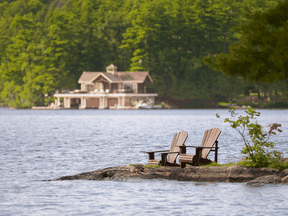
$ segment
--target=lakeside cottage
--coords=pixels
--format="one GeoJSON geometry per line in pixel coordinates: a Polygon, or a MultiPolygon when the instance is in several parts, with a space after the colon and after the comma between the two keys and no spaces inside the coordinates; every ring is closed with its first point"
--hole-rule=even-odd
{"type": "Polygon", "coordinates": [[[113,109],[129,109],[137,108],[145,102],[153,106],[155,98],[158,94],[146,93],[146,84],[154,82],[148,72],[118,72],[115,65],[112,64],[106,67],[106,72],[83,72],[78,82],[81,86],[81,90],[77,90],[64,94],[54,94],[54,97],[57,97],[58,104],[56,105],[60,106],[60,98],[64,98],[64,108],[77,108],[81,109],[92,108],[104,109],[108,108],[113,109]]]}

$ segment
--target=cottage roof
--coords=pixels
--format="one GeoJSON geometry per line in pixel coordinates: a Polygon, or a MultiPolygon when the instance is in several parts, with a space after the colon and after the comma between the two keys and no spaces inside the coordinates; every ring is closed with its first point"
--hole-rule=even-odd
{"type": "Polygon", "coordinates": [[[104,72],[83,72],[81,76],[78,81],[80,83],[92,83],[95,79],[101,75],[106,78],[112,83],[125,82],[143,83],[148,75],[149,80],[152,82],[152,78],[150,77],[149,72],[115,72],[114,75],[110,73],[104,72]]]}
{"type": "Polygon", "coordinates": [[[95,77],[99,75],[101,72],[83,72],[81,76],[78,81],[79,83],[83,83],[90,82],[90,80],[91,80],[95,77]]]}
{"type": "Polygon", "coordinates": [[[118,78],[114,75],[110,73],[102,73],[103,75],[107,77],[113,82],[119,82],[120,81],[119,78],[118,78]]]}

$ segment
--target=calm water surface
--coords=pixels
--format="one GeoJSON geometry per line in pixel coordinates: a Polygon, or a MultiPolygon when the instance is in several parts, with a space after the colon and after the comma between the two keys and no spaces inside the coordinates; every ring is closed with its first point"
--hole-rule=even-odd
{"type": "MultiPolygon", "coordinates": [[[[101,110],[65,110],[53,111],[0,109],[0,147],[1,151],[0,164],[0,215],[108,215],[112,214],[125,215],[193,215],[288,215],[288,185],[268,185],[261,187],[253,187],[238,183],[210,183],[184,182],[161,180],[131,180],[127,182],[113,181],[54,181],[46,182],[41,180],[52,179],[67,175],[71,175],[107,167],[147,162],[148,156],[142,151],[169,149],[173,134],[184,130],[188,132],[187,145],[200,145],[204,131],[213,127],[219,127],[222,131],[219,140],[219,163],[240,161],[241,157],[240,152],[243,145],[238,134],[230,128],[228,124],[223,124],[223,119],[230,116],[227,110],[101,110]],[[216,112],[221,115],[222,119],[215,118],[216,112]]],[[[288,158],[288,110],[261,110],[259,121],[263,126],[274,122],[281,123],[284,132],[272,138],[277,148],[288,158]]],[[[213,152],[209,157],[213,158],[213,152]]]]}

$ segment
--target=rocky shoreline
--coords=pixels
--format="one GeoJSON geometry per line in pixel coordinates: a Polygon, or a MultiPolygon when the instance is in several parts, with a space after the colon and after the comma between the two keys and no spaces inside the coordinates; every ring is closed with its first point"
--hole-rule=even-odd
{"type": "Polygon", "coordinates": [[[53,180],[106,180],[127,181],[131,179],[145,179],[149,180],[154,179],[162,179],[182,181],[212,182],[247,182],[248,185],[253,185],[257,186],[265,184],[288,184],[288,169],[281,171],[277,169],[263,168],[249,168],[242,166],[212,167],[195,167],[189,166],[183,169],[176,167],[164,167],[156,168],[146,167],[140,163],[132,166],[126,166],[112,167],[90,172],[87,172],[71,176],[64,176],[53,180]]]}

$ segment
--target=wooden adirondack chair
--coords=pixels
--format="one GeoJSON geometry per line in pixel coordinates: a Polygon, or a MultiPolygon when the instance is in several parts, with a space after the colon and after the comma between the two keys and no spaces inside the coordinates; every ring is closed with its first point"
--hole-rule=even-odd
{"type": "Polygon", "coordinates": [[[188,136],[188,133],[184,131],[174,134],[171,145],[170,150],[156,151],[146,152],[144,153],[148,153],[149,157],[149,161],[148,161],[147,165],[150,165],[155,166],[160,164],[163,166],[180,166],[174,162],[176,162],[176,159],[180,152],[180,146],[183,146],[188,136]],[[161,160],[155,160],[155,156],[154,158],[155,153],[161,153],[161,160]],[[168,154],[168,159],[167,157],[168,154]]]}
{"type": "Polygon", "coordinates": [[[218,150],[218,142],[217,140],[221,132],[222,131],[218,128],[212,128],[214,129],[207,130],[205,131],[202,142],[201,146],[181,146],[180,148],[180,152],[179,161],[181,164],[181,168],[185,168],[187,163],[195,166],[199,166],[200,160],[201,159],[202,160],[206,159],[210,151],[215,151],[215,161],[217,164],[218,150]],[[186,154],[186,147],[191,147],[196,148],[196,153],[195,155],[191,154],[186,154]],[[213,149],[213,147],[215,143],[215,147],[213,149]]]}

